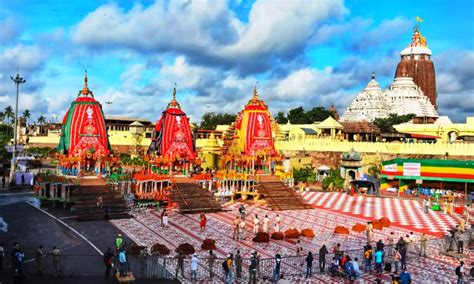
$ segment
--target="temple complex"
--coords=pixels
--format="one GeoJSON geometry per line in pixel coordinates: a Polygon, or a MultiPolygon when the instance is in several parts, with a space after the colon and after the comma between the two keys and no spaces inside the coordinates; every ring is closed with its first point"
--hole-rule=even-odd
{"type": "Polygon", "coordinates": [[[94,99],[93,92],[88,89],[88,78],[86,73],[84,80],[84,87],[79,93],[75,101],[73,102],[63,118],[60,138],[57,150],[60,155],[60,166],[63,172],[68,170],[68,174],[77,174],[81,167],[81,161],[88,171],[96,167],[96,162],[99,161],[99,166],[102,159],[110,154],[110,146],[101,104],[94,99]]]}
{"type": "Polygon", "coordinates": [[[392,114],[402,115],[415,114],[415,123],[432,123],[438,118],[438,114],[435,108],[424,94],[421,88],[414,83],[413,78],[409,77],[405,68],[401,68],[405,71],[395,78],[391,86],[383,92],[373,74],[371,80],[365,89],[361,92],[357,94],[355,98],[342,116],[341,121],[351,122],[366,121],[372,122],[377,118],[385,118],[392,114]]]}
{"type": "Polygon", "coordinates": [[[182,110],[180,105],[176,99],[176,88],[173,89],[173,98],[155,125],[155,127],[148,153],[157,157],[157,162],[171,163],[180,168],[188,168],[192,162],[194,162],[196,155],[193,143],[193,135],[190,126],[189,120],[187,116],[182,110]]]}
{"type": "Polygon", "coordinates": [[[258,96],[257,90],[255,85],[253,96],[247,103],[242,111],[238,114],[235,122],[229,127],[224,135],[224,143],[222,151],[222,161],[223,165],[228,165],[233,161],[237,161],[247,168],[251,167],[253,171],[256,167],[268,170],[271,162],[279,155],[274,145],[274,132],[272,120],[272,116],[268,110],[267,106],[258,96]]]}
{"type": "Polygon", "coordinates": [[[383,92],[376,80],[375,73],[372,73],[371,80],[361,93],[359,92],[346,110],[341,118],[341,121],[364,121],[364,120],[372,122],[377,118],[386,117],[390,111],[390,106],[383,94],[383,92]]]}
{"type": "Polygon", "coordinates": [[[400,56],[401,56],[401,60],[397,67],[394,78],[403,77],[405,74],[413,79],[415,84],[420,87],[423,93],[429,100],[433,106],[437,107],[437,101],[436,84],[434,64],[431,60],[431,51],[428,47],[425,37],[421,35],[421,34],[417,25],[414,29],[414,33],[412,37],[412,41],[410,45],[401,51],[400,56]]]}
{"type": "Polygon", "coordinates": [[[404,115],[413,114],[415,115],[414,120],[417,123],[433,123],[438,118],[438,114],[435,108],[427,97],[423,93],[420,87],[415,84],[412,77],[409,77],[407,72],[402,72],[399,77],[396,77],[392,85],[383,93],[389,105],[390,109],[389,113],[393,114],[404,115]]]}

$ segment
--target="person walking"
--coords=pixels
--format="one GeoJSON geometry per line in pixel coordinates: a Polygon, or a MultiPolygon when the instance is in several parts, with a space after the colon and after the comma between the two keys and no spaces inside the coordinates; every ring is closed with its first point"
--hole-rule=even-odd
{"type": "Polygon", "coordinates": [[[181,251],[179,251],[177,257],[177,264],[176,269],[175,278],[178,278],[178,273],[181,269],[181,275],[183,278],[185,277],[184,272],[184,258],[185,256],[183,252],[181,251]]]}
{"type": "Polygon", "coordinates": [[[240,208],[239,206],[239,212],[241,216],[241,219],[245,219],[246,211],[244,204],[241,204],[240,208]]]}
{"type": "Polygon", "coordinates": [[[123,277],[127,276],[126,265],[127,261],[126,254],[125,250],[122,248],[119,252],[118,256],[119,260],[119,265],[120,277],[123,277]]]}
{"type": "Polygon", "coordinates": [[[401,273],[399,279],[400,277],[400,284],[410,284],[412,282],[410,273],[405,269],[407,268],[403,268],[401,273]]]}
{"type": "Polygon", "coordinates": [[[370,244],[372,243],[373,235],[373,226],[372,222],[367,222],[366,231],[367,238],[367,242],[370,244]]]}
{"type": "Polygon", "coordinates": [[[407,250],[406,246],[401,246],[401,249],[399,250],[401,257],[400,264],[401,262],[401,267],[402,269],[406,269],[407,267],[406,268],[407,256],[407,250]]]}
{"type": "Polygon", "coordinates": [[[382,265],[383,263],[383,250],[377,250],[375,253],[375,261],[377,272],[377,273],[381,274],[383,271],[382,265]]]}
{"type": "Polygon", "coordinates": [[[395,245],[394,240],[395,242],[394,233],[392,230],[387,238],[388,250],[388,252],[387,250],[388,255],[393,255],[394,247],[395,245]]]}
{"type": "Polygon", "coordinates": [[[122,248],[124,244],[124,240],[123,239],[122,234],[119,233],[116,239],[115,240],[115,245],[116,253],[118,254],[119,252],[122,248]]]}
{"type": "Polygon", "coordinates": [[[424,199],[423,203],[424,211],[427,215],[429,213],[430,205],[429,197],[425,199],[424,199]]]}
{"type": "Polygon", "coordinates": [[[207,219],[204,213],[201,213],[200,216],[200,226],[201,232],[205,230],[207,219]]]}
{"type": "Polygon", "coordinates": [[[312,272],[313,256],[311,252],[310,250],[306,258],[306,274],[305,278],[311,278],[312,276],[312,272]]]}
{"type": "Polygon", "coordinates": [[[239,239],[242,240],[245,238],[245,232],[246,224],[244,219],[241,219],[239,226],[239,239]]]}
{"type": "Polygon", "coordinates": [[[296,256],[298,256],[298,257],[302,255],[303,249],[301,245],[301,244],[300,240],[297,240],[296,245],[296,256]]]}
{"type": "Polygon", "coordinates": [[[282,220],[279,214],[278,213],[275,219],[275,232],[280,232],[281,228],[281,224],[282,220]]]}
{"type": "Polygon", "coordinates": [[[22,266],[22,265],[24,261],[25,256],[24,252],[20,249],[18,249],[15,254],[15,269],[20,269],[18,270],[23,271],[22,266]]]}
{"type": "Polygon", "coordinates": [[[233,279],[232,270],[233,258],[233,254],[229,254],[226,259],[224,265],[225,263],[224,269],[225,267],[225,283],[232,283],[232,277],[233,279]]]}
{"type": "Polygon", "coordinates": [[[168,218],[168,214],[166,211],[163,215],[163,227],[168,227],[169,217],[168,218]]]}
{"type": "Polygon", "coordinates": [[[268,229],[269,221],[268,215],[265,215],[264,219],[263,220],[263,232],[268,233],[268,229]]]}
{"type": "Polygon", "coordinates": [[[236,278],[240,279],[242,276],[242,257],[240,253],[240,250],[237,250],[235,258],[236,276],[236,278]]]}
{"type": "Polygon", "coordinates": [[[464,243],[469,241],[469,238],[464,231],[460,231],[459,233],[458,240],[458,252],[459,254],[463,254],[464,252],[464,243]]]}
{"type": "Polygon", "coordinates": [[[192,257],[190,262],[191,274],[191,281],[197,281],[197,277],[198,261],[199,261],[196,253],[194,253],[192,257]]]}
{"type": "Polygon", "coordinates": [[[259,225],[260,221],[257,214],[256,214],[253,220],[254,227],[253,229],[253,233],[256,234],[259,232],[259,225]]]}
{"type": "Polygon", "coordinates": [[[5,188],[6,181],[5,176],[2,176],[2,188],[5,188]]]}
{"type": "Polygon", "coordinates": [[[393,257],[395,269],[395,274],[398,274],[400,270],[400,267],[401,255],[398,249],[396,248],[394,251],[393,257]]]}
{"type": "Polygon", "coordinates": [[[3,269],[3,263],[5,254],[4,243],[2,243],[4,242],[0,243],[0,273],[3,269]]]}
{"type": "Polygon", "coordinates": [[[49,253],[51,256],[52,254],[52,260],[54,271],[54,277],[56,277],[59,275],[60,271],[60,261],[61,253],[59,249],[55,246],[53,246],[53,248],[49,253]]]}
{"type": "Polygon", "coordinates": [[[461,261],[459,266],[456,267],[455,271],[456,277],[457,275],[457,280],[456,284],[460,284],[464,283],[463,278],[464,280],[464,272],[465,274],[464,267],[464,263],[465,262],[461,261]]]}
{"type": "Polygon", "coordinates": [[[366,273],[369,272],[371,273],[372,271],[372,265],[371,267],[373,255],[372,247],[368,242],[367,244],[364,248],[364,270],[366,273]]]}
{"type": "Polygon", "coordinates": [[[425,234],[426,233],[422,233],[422,234],[419,239],[420,245],[420,256],[426,257],[427,242],[427,238],[425,234]]]}
{"type": "Polygon", "coordinates": [[[326,261],[326,255],[329,253],[327,248],[326,245],[324,245],[320,248],[319,253],[319,265],[320,273],[324,273],[325,269],[326,261]]]}
{"type": "Polygon", "coordinates": [[[241,221],[240,222],[240,217],[238,216],[237,215],[233,222],[234,229],[233,234],[233,239],[238,239],[239,237],[239,225],[241,221]]]}
{"type": "Polygon", "coordinates": [[[256,275],[257,266],[256,253],[254,252],[251,257],[250,262],[249,268],[250,284],[255,284],[257,283],[256,278],[257,278],[256,275]]]}
{"type": "Polygon", "coordinates": [[[44,254],[43,251],[43,247],[41,244],[37,249],[35,255],[35,260],[37,267],[37,272],[38,274],[42,274],[42,258],[44,254]]]}
{"type": "Polygon", "coordinates": [[[281,256],[278,254],[276,254],[275,259],[275,266],[273,272],[273,279],[274,283],[277,283],[279,281],[281,269],[281,256]]]}
{"type": "Polygon", "coordinates": [[[104,264],[106,268],[105,273],[105,277],[107,280],[110,276],[110,271],[112,267],[113,262],[114,254],[111,248],[109,246],[107,250],[104,254],[103,257],[104,264]]]}
{"type": "Polygon", "coordinates": [[[354,276],[356,280],[361,276],[361,273],[358,261],[358,260],[357,256],[352,263],[353,270],[354,276]]]}
{"type": "Polygon", "coordinates": [[[208,263],[209,277],[212,281],[214,274],[213,269],[216,258],[216,256],[213,252],[213,250],[210,250],[209,252],[208,263]]]}
{"type": "Polygon", "coordinates": [[[19,264],[17,260],[16,253],[20,251],[20,246],[18,242],[15,242],[11,251],[11,262],[13,265],[13,270],[18,269],[19,269],[19,264]]]}

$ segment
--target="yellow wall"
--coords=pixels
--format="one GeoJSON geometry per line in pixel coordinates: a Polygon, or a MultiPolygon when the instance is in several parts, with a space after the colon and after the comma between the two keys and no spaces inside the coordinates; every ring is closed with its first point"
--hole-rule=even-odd
{"type": "Polygon", "coordinates": [[[331,139],[308,139],[304,141],[277,141],[276,144],[277,149],[285,153],[285,152],[302,151],[304,147],[305,151],[346,152],[352,150],[363,153],[376,153],[399,154],[438,155],[445,155],[447,152],[449,156],[474,156],[474,143],[450,143],[438,142],[434,144],[420,143],[396,143],[376,142],[372,143],[368,142],[354,142],[342,141],[331,139]]]}

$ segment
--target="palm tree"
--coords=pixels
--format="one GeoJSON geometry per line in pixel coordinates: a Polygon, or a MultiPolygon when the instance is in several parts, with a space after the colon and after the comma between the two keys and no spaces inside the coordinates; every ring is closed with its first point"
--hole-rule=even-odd
{"type": "Polygon", "coordinates": [[[30,117],[31,119],[31,114],[29,110],[27,108],[23,113],[22,117],[25,119],[25,123],[27,126],[27,122],[30,117]]]}
{"type": "Polygon", "coordinates": [[[4,118],[6,118],[7,122],[7,135],[8,137],[9,128],[8,123],[9,118],[11,122],[12,119],[14,119],[14,114],[13,110],[11,106],[7,106],[4,111],[4,118]]]}
{"type": "Polygon", "coordinates": [[[46,118],[45,117],[41,115],[37,120],[37,123],[41,125],[45,123],[46,122],[46,118]]]}

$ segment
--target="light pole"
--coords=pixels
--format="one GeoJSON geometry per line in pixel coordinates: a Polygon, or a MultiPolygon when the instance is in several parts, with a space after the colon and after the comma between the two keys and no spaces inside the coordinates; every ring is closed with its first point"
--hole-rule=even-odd
{"type": "Polygon", "coordinates": [[[15,116],[14,137],[14,146],[13,150],[12,157],[10,172],[10,180],[9,178],[10,183],[12,183],[13,173],[14,175],[15,169],[16,156],[17,144],[17,138],[18,118],[18,111],[19,91],[19,85],[26,82],[21,76],[17,73],[16,77],[9,76],[16,85],[16,99],[15,116]]]}

